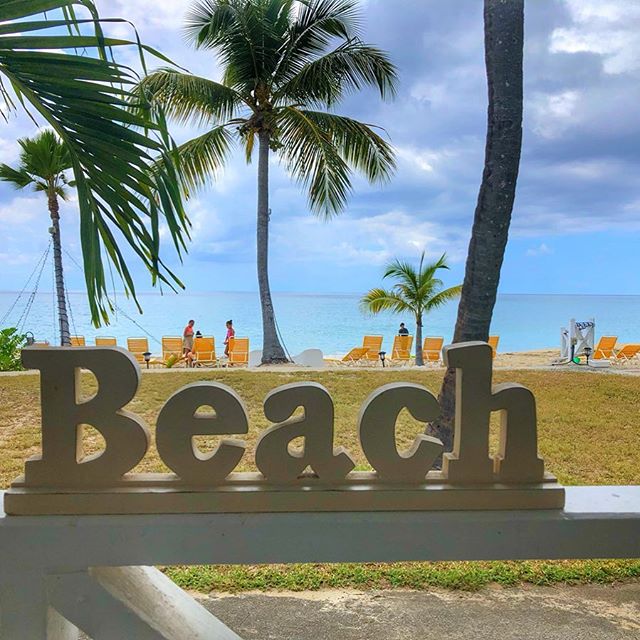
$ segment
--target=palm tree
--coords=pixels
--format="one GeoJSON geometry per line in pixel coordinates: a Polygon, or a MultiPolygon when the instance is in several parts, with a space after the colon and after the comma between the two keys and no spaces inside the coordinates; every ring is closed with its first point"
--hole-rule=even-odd
{"type": "Polygon", "coordinates": [[[22,138],[18,142],[22,149],[18,168],[13,168],[5,164],[0,164],[0,180],[8,182],[20,189],[31,187],[37,192],[46,194],[52,224],[51,231],[52,238],[60,336],[62,346],[70,345],[70,336],[62,261],[62,251],[60,234],[59,197],[66,201],[68,196],[67,187],[75,184],[69,182],[65,173],[72,165],[67,148],[51,130],[45,130],[33,138],[22,138]]]}
{"type": "Polygon", "coordinates": [[[102,30],[104,22],[128,24],[124,19],[101,19],[92,0],[5,0],[0,3],[0,117],[22,108],[33,118],[44,120],[64,143],[77,186],[85,277],[90,308],[94,325],[108,320],[109,309],[103,255],[114,264],[122,279],[126,290],[135,297],[134,283],[118,241],[123,239],[150,272],[154,284],[161,280],[171,286],[181,286],[180,282],[164,265],[160,257],[160,225],[164,220],[177,251],[185,249],[184,236],[188,228],[172,154],[173,144],[168,135],[163,114],[142,104],[135,115],[129,111],[127,101],[132,97],[131,89],[140,80],[131,69],[116,61],[112,53],[120,48],[132,46],[138,49],[144,65],[144,51],[159,55],[135,39],[131,41],[105,37],[102,30]],[[151,174],[149,167],[158,154],[165,160],[162,167],[151,174]],[[81,9],[85,17],[76,16],[76,9],[81,9]]]}
{"type": "Polygon", "coordinates": [[[424,265],[424,251],[421,256],[419,267],[417,271],[412,264],[398,260],[393,261],[386,267],[383,278],[393,278],[398,281],[391,289],[377,288],[371,290],[361,299],[361,305],[364,310],[376,314],[382,311],[389,311],[399,314],[411,313],[415,318],[416,326],[415,361],[417,366],[423,366],[422,336],[423,318],[425,314],[459,296],[461,289],[460,285],[442,290],[443,283],[436,275],[439,269],[449,269],[444,253],[437,261],[424,265]]]}
{"type": "MultiPolygon", "coordinates": [[[[524,0],[485,0],[484,9],[485,41],[485,56],[489,99],[485,162],[483,176],[476,209],[453,342],[488,339],[512,213],[522,145],[523,86],[524,0]]],[[[431,431],[444,443],[446,452],[452,448],[455,401],[455,372],[449,370],[445,376],[439,399],[442,409],[441,418],[431,425],[431,431]]]]}
{"type": "Polygon", "coordinates": [[[161,69],[144,78],[139,90],[165,109],[168,115],[181,122],[191,121],[208,127],[202,135],[178,147],[181,173],[187,193],[202,186],[226,161],[234,137],[242,144],[249,162],[258,143],[257,266],[263,325],[263,363],[287,361],[278,336],[268,274],[269,194],[269,157],[275,152],[293,177],[307,190],[310,209],[327,220],[344,209],[351,186],[352,170],[357,170],[373,183],[388,180],[395,166],[392,148],[370,125],[329,112],[345,95],[370,85],[384,98],[395,95],[396,70],[384,52],[363,42],[359,36],[359,14],[356,0],[199,0],[188,15],[186,34],[196,48],[215,50],[224,69],[221,83],[169,69],[161,69]]]}

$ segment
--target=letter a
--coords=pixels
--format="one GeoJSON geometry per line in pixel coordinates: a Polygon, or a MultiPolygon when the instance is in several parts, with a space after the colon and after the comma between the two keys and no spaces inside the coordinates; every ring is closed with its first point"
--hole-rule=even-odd
{"type": "Polygon", "coordinates": [[[281,386],[269,393],[264,402],[264,413],[271,422],[281,422],[263,432],[258,441],[256,451],[256,465],[268,481],[276,482],[294,482],[309,465],[321,480],[330,482],[342,480],[355,466],[354,461],[342,447],[333,450],[333,433],[334,413],[333,402],[327,390],[317,383],[308,382],[281,386]],[[304,437],[304,450],[300,453],[291,453],[288,449],[289,441],[299,437],[304,437]],[[304,417],[289,419],[298,406],[304,408],[304,417]]]}

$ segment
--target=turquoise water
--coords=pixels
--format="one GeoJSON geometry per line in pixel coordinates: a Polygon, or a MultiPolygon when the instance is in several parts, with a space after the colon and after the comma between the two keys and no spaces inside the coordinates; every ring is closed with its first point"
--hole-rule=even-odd
{"type": "MultiPolygon", "coordinates": [[[[72,333],[86,336],[89,345],[97,334],[115,336],[120,344],[125,345],[127,336],[144,336],[145,332],[125,316],[132,318],[149,334],[158,340],[164,335],[180,335],[189,318],[196,319],[196,328],[206,335],[215,335],[219,350],[225,334],[225,320],[232,318],[238,335],[250,337],[251,348],[261,348],[261,324],[258,295],[253,293],[225,293],[193,294],[144,294],[139,297],[145,313],[140,317],[133,305],[122,296],[117,298],[117,304],[123,310],[115,315],[111,326],[96,330],[91,326],[87,307],[83,294],[71,292],[72,333]]],[[[597,335],[617,335],[622,342],[640,341],[640,296],[534,295],[499,295],[490,332],[500,335],[499,351],[516,351],[558,347],[560,330],[573,317],[580,321],[595,318],[597,335]]],[[[400,320],[404,321],[413,333],[414,328],[411,318],[388,315],[372,316],[363,314],[358,307],[358,295],[274,294],[274,300],[279,326],[288,350],[293,354],[312,347],[319,348],[326,354],[340,354],[361,343],[363,333],[385,335],[384,348],[389,351],[400,320]]],[[[24,329],[32,331],[39,340],[56,341],[52,294],[37,294],[27,318],[20,321],[24,329]]],[[[426,316],[424,335],[444,336],[447,342],[451,339],[456,315],[456,302],[426,316]]],[[[2,326],[16,325],[24,310],[28,296],[23,296],[2,326]]],[[[16,293],[0,293],[0,320],[16,299],[16,293]]],[[[150,346],[153,352],[159,352],[159,344],[150,337],[150,346]]]]}

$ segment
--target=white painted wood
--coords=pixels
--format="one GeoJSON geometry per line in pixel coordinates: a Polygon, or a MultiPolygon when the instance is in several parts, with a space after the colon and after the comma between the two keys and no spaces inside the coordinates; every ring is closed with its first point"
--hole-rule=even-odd
{"type": "Polygon", "coordinates": [[[365,455],[380,477],[393,482],[418,483],[422,482],[436,459],[442,452],[443,446],[440,440],[424,434],[417,435],[409,450],[398,452],[396,441],[396,422],[401,411],[406,408],[414,418],[425,423],[436,419],[441,412],[436,397],[423,386],[410,383],[390,383],[374,391],[365,402],[359,414],[358,436],[365,455]]]}
{"type": "Polygon", "coordinates": [[[223,438],[214,451],[209,454],[203,454],[194,443],[193,437],[199,435],[229,435],[246,434],[248,430],[248,417],[246,408],[237,393],[226,385],[215,382],[194,382],[175,392],[164,405],[158,417],[156,431],[156,444],[159,454],[167,466],[184,480],[196,484],[209,484],[222,481],[230,474],[240,461],[246,449],[246,443],[238,439],[223,438]],[[202,406],[213,410],[212,415],[196,413],[202,406]]]}
{"type": "Polygon", "coordinates": [[[8,640],[78,640],[78,629],[49,606],[42,572],[27,569],[9,572],[4,561],[0,565],[0,639],[8,640]]]}
{"type": "Polygon", "coordinates": [[[151,567],[101,567],[69,574],[54,574],[47,578],[48,591],[51,605],[72,621],[93,640],[120,640],[124,638],[133,638],[140,640],[241,640],[238,636],[158,570],[151,567]]]}
{"type": "Polygon", "coordinates": [[[117,516],[0,516],[0,548],[12,550],[3,554],[0,563],[2,570],[12,576],[33,568],[38,570],[59,567],[69,570],[94,566],[156,565],[221,563],[238,564],[311,562],[388,562],[395,561],[566,558],[613,558],[640,557],[640,487],[567,487],[565,510],[410,512],[204,514],[117,516]]]}
{"type": "Polygon", "coordinates": [[[262,432],[256,444],[256,465],[267,481],[279,483],[295,483],[306,467],[311,467],[320,481],[343,481],[347,475],[355,466],[355,462],[346,450],[342,447],[334,449],[334,406],[330,394],[322,385],[312,382],[286,384],[273,390],[264,399],[264,412],[267,419],[276,424],[262,432]],[[289,452],[289,442],[301,437],[305,438],[303,448],[299,451],[289,452]],[[303,416],[291,417],[300,406],[303,410],[303,416]]]}

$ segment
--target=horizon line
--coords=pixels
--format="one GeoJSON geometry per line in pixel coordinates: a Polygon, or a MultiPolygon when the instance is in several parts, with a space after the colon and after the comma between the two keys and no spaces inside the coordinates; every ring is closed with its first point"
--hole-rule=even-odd
{"type": "MultiPolygon", "coordinates": [[[[150,295],[162,297],[166,296],[197,295],[202,296],[206,295],[227,294],[259,295],[258,290],[213,290],[209,291],[199,290],[173,292],[173,291],[164,292],[156,290],[138,291],[136,296],[150,295]]],[[[640,293],[590,293],[572,292],[552,293],[538,292],[534,293],[528,292],[499,292],[497,296],[570,296],[593,297],[640,297],[640,293]]],[[[272,295],[304,296],[341,297],[352,297],[363,296],[361,292],[280,291],[272,291],[272,295]]],[[[27,292],[15,290],[0,290],[0,294],[27,295],[27,292]]],[[[117,296],[133,300],[133,296],[127,294],[123,291],[115,291],[117,296]]],[[[66,294],[81,295],[86,295],[86,291],[78,290],[70,290],[66,294]]],[[[35,294],[51,296],[51,292],[40,291],[35,294]]]]}

